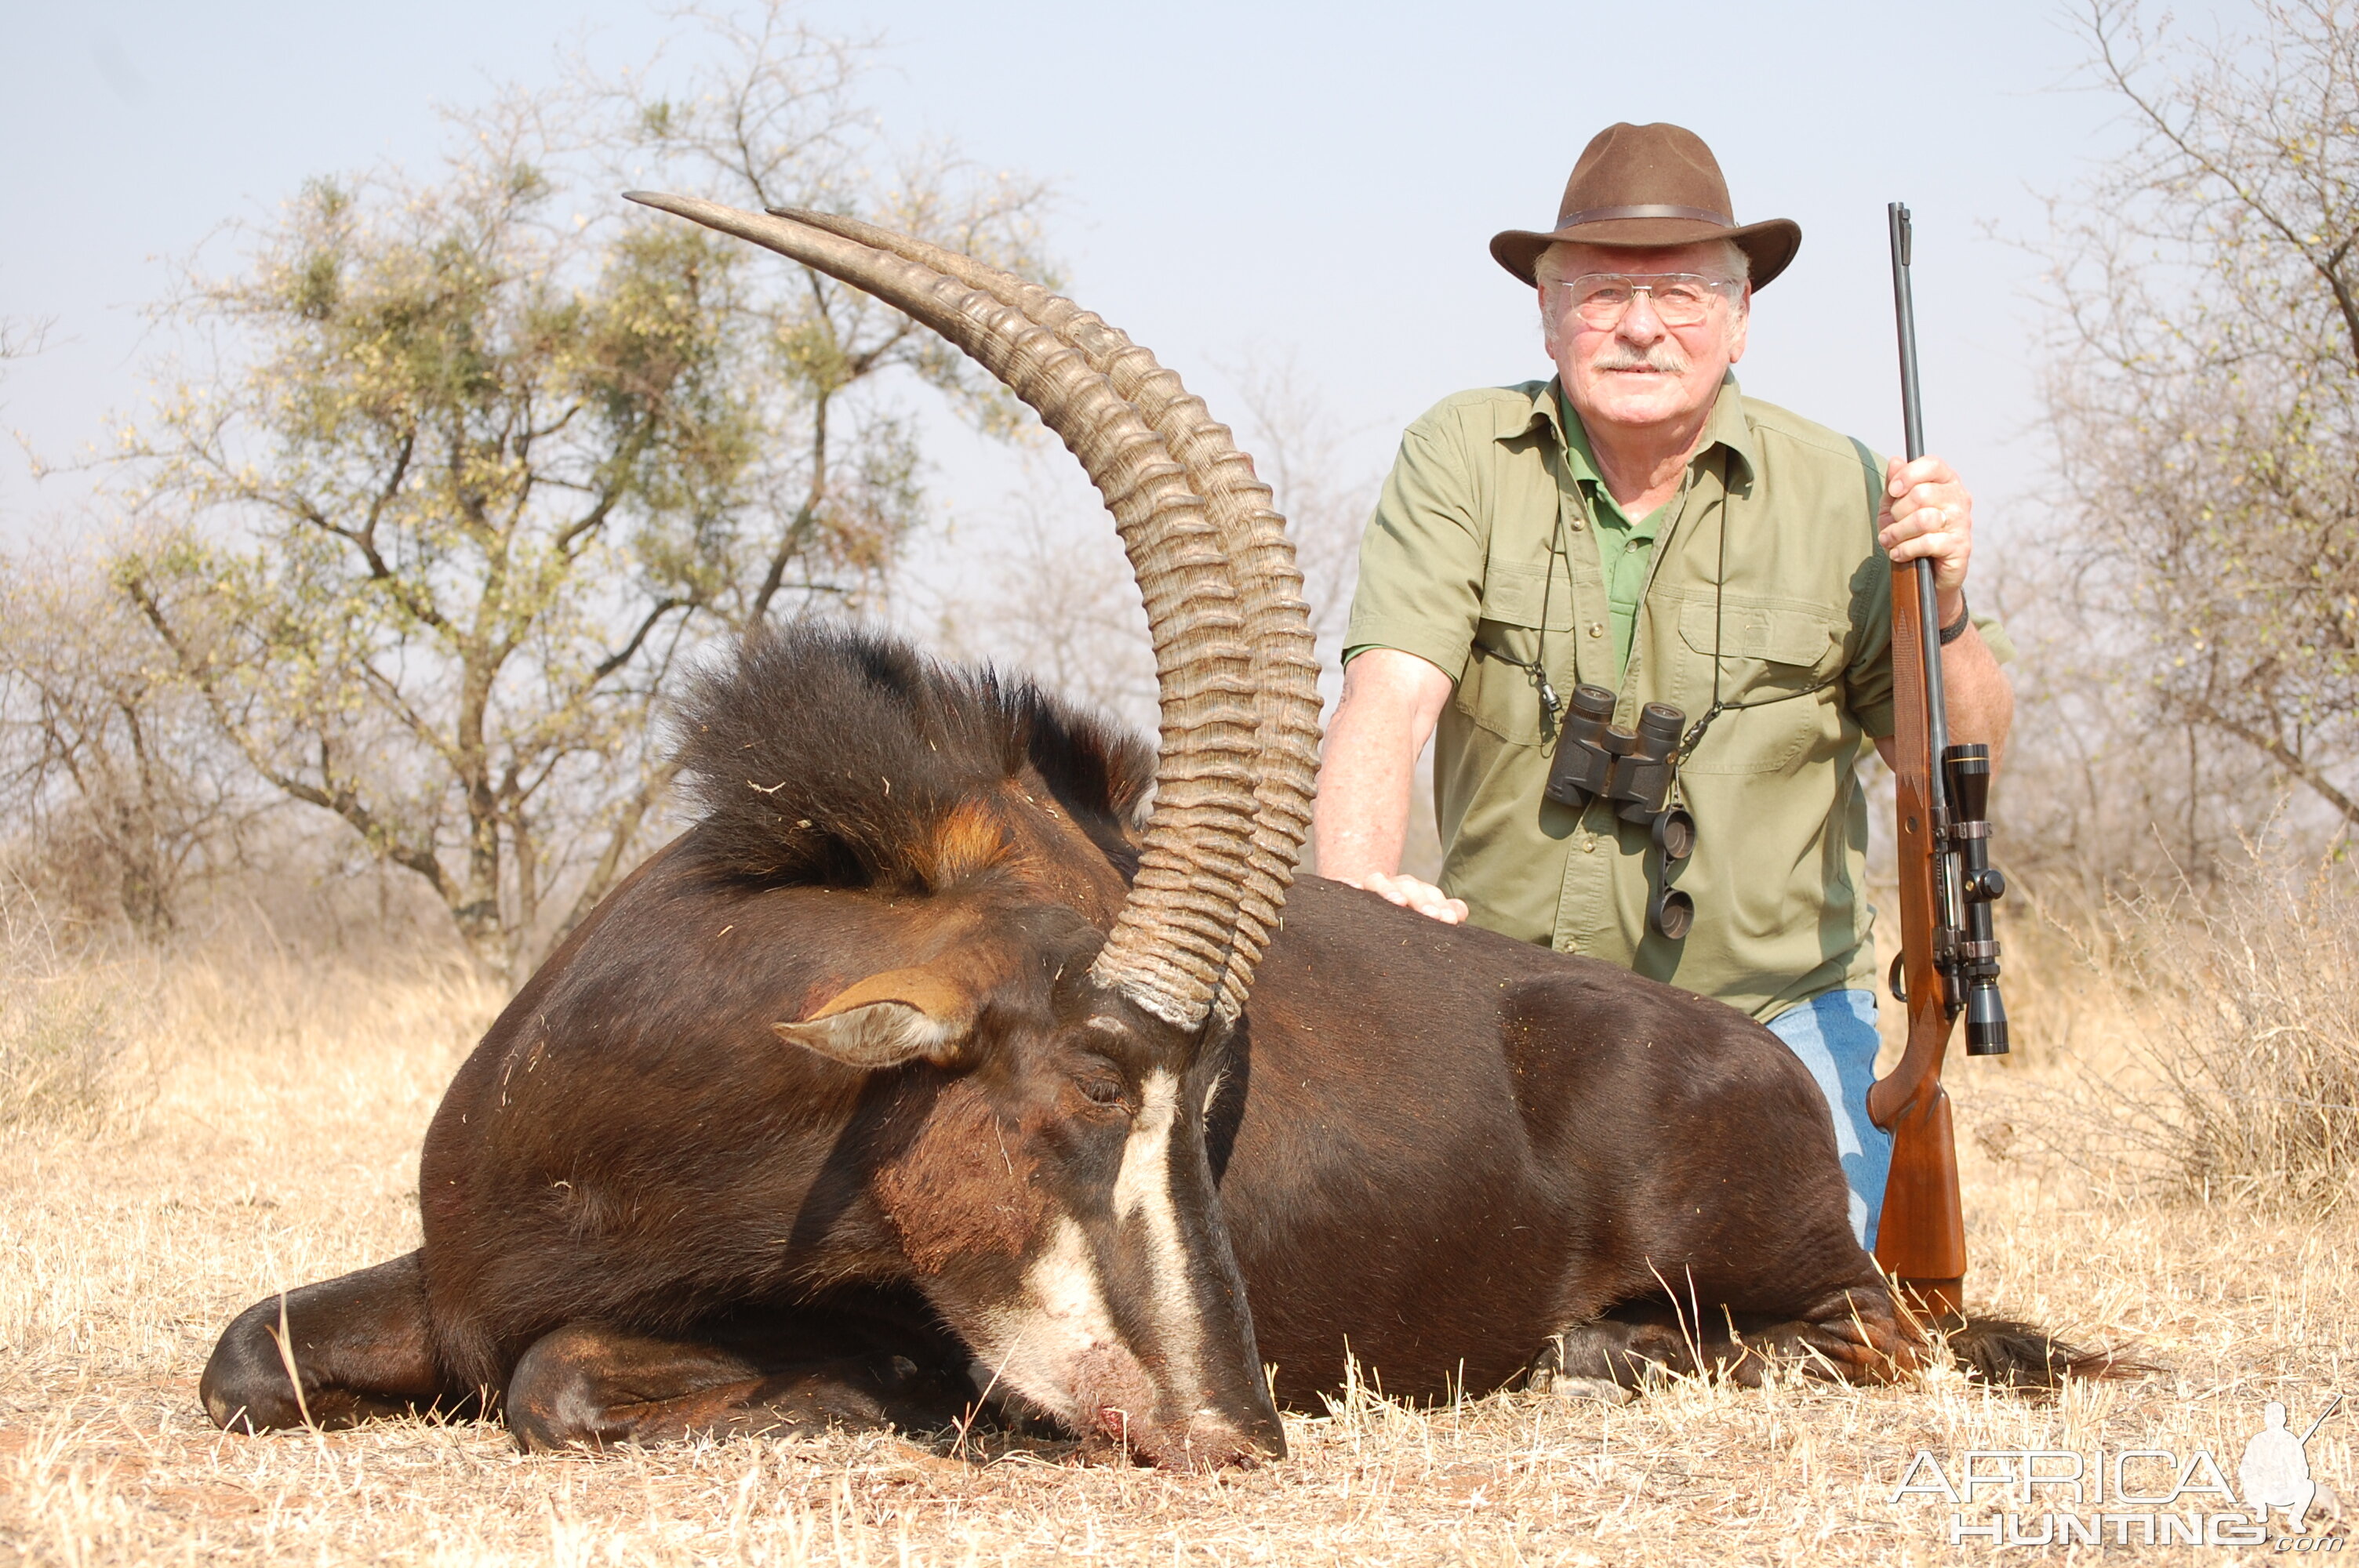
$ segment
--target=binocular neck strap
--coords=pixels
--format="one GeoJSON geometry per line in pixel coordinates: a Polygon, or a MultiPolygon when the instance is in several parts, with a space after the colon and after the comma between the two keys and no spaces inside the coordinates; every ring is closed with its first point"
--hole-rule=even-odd
{"type": "Polygon", "coordinates": [[[1843,673],[1840,665],[1836,672],[1801,689],[1748,700],[1727,700],[1722,697],[1724,657],[1724,593],[1726,571],[1726,505],[1724,500],[1719,511],[1714,599],[1712,701],[1685,734],[1675,754],[1675,763],[1682,763],[1697,749],[1712,723],[1723,713],[1768,706],[1815,695],[1837,683],[1843,673]]]}
{"type": "Polygon", "coordinates": [[[1539,702],[1541,740],[1543,746],[1554,740],[1563,706],[1546,670],[1546,641],[1554,582],[1560,558],[1569,577],[1571,572],[1562,507],[1560,503],[1551,543],[1549,557],[1544,568],[1542,600],[1536,634],[1537,645],[1535,657],[1527,661],[1516,658],[1476,637],[1472,646],[1482,654],[1524,671],[1535,688],[1539,702]]]}

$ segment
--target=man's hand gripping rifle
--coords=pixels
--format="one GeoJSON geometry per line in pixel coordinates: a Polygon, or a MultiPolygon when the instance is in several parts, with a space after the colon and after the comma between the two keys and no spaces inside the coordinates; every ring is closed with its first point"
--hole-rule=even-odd
{"type": "MultiPolygon", "coordinates": [[[[1948,743],[1935,583],[1931,560],[1894,567],[1892,654],[1896,701],[1895,761],[1902,949],[1893,967],[1892,989],[1907,1007],[1909,1028],[1904,1055],[1892,1072],[1873,1086],[1867,1101],[1870,1118],[1894,1134],[1895,1142],[1875,1250],[1877,1262],[1919,1309],[1944,1317],[1961,1312],[1965,1254],[1951,1106],[1939,1079],[1952,1022],[1964,1011],[1968,1055],[2002,1054],[2009,1049],[1991,904],[2005,892],[2005,878],[1988,862],[1990,760],[1987,745],[1948,743]]],[[[1895,202],[1888,208],[1908,457],[1911,461],[1924,454],[1909,271],[1912,232],[1907,206],[1895,202]]]]}

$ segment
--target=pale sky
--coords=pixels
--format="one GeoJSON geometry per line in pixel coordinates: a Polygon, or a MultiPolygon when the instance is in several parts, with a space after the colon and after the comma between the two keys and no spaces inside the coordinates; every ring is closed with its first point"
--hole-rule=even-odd
{"type": "MultiPolygon", "coordinates": [[[[1404,422],[1454,389],[1546,373],[1530,299],[1485,254],[1495,229],[1546,225],[1577,152],[1607,122],[1672,119],[1702,134],[1725,167],[1740,220],[1793,217],[1806,236],[1796,265],[1758,300],[1745,389],[1890,449],[1898,424],[1883,209],[1896,197],[1914,207],[1929,440],[1978,489],[1986,524],[2050,526],[2038,499],[2048,457],[2037,419],[2038,262],[2012,244],[2042,233],[2042,193],[2065,191],[2119,134],[2111,103],[2071,86],[2084,46],[2049,0],[1934,6],[1871,4],[1497,6],[997,4],[819,2],[816,23],[890,40],[867,94],[896,138],[950,137],[979,161],[1052,179],[1061,193],[1050,234],[1074,296],[1158,351],[1231,419],[1219,367],[1293,359],[1353,436],[1351,463],[1378,474],[1404,422]]],[[[609,64],[642,59],[677,24],[632,0],[416,0],[400,6],[0,1],[0,316],[57,319],[54,347],[0,384],[0,420],[55,456],[105,435],[108,414],[142,406],[140,306],[166,285],[165,257],[188,252],[225,219],[266,216],[306,178],[391,159],[427,168],[443,135],[433,105],[481,99],[495,81],[553,81],[557,47],[582,36],[609,64]]],[[[0,453],[0,539],[71,527],[71,486],[32,484],[14,448],[0,453]]],[[[948,505],[971,507],[1005,478],[959,434],[944,432],[933,487],[948,505]]]]}

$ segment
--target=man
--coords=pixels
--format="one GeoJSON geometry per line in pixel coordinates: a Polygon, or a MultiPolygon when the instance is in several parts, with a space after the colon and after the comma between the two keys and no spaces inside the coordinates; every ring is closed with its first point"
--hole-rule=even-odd
{"type": "Polygon", "coordinates": [[[1603,958],[1726,1001],[1765,1021],[1812,1070],[1831,1105],[1862,1242],[1872,1247],[1891,1145],[1864,1112],[1876,1048],[1871,915],[1862,898],[1867,813],[1854,771],[1863,735],[1891,757],[1890,564],[1925,558],[1934,562],[1951,738],[2002,747],[2011,713],[2004,634],[1966,609],[1973,502],[1939,458],[1881,463],[1863,445],[1740,394],[1730,372],[1745,350],[1751,297],[1788,265],[1801,236],[1791,221],[1736,225],[1721,170],[1701,138],[1672,124],[1615,124],[1592,141],[1572,173],[1553,230],[1497,234],[1492,255],[1537,293],[1553,380],[1451,396],[1409,427],[1364,539],[1341,703],[1327,742],[1315,829],[1319,870],[1421,913],[1603,958]],[[1608,800],[1576,810],[1544,795],[1568,695],[1578,682],[1612,690],[1622,730],[1651,701],[1682,710],[1684,747],[1674,793],[1697,827],[1692,858],[1676,865],[1608,800]],[[1439,888],[1398,872],[1414,764],[1430,736],[1445,858],[1439,888]],[[1670,880],[1694,902],[1691,929],[1648,916],[1649,903],[1670,880]]]}

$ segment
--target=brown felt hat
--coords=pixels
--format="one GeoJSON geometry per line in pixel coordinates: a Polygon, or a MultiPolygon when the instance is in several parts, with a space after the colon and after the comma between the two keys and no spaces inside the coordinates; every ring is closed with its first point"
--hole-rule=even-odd
{"type": "Polygon", "coordinates": [[[1799,246],[1799,225],[1784,218],[1739,226],[1734,220],[1724,178],[1711,150],[1695,133],[1670,124],[1634,124],[1620,122],[1601,132],[1584,149],[1566,186],[1555,226],[1549,232],[1509,230],[1493,237],[1489,250],[1501,265],[1527,285],[1534,285],[1536,259],[1553,242],[1571,241],[1603,246],[1669,247],[1720,239],[1734,241],[1749,256],[1752,286],[1760,289],[1785,269],[1799,246]]]}

